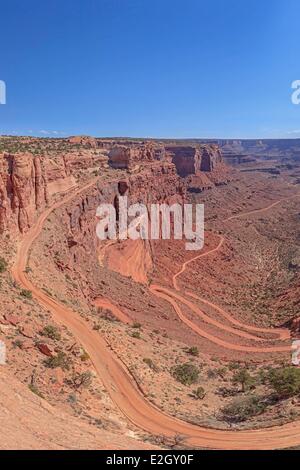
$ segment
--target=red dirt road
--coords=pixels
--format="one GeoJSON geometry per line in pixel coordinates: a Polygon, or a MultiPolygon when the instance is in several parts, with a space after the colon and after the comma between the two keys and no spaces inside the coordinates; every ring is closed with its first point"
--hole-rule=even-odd
{"type": "Polygon", "coordinates": [[[13,277],[23,288],[31,290],[33,297],[43,306],[51,311],[55,320],[66,326],[81,343],[88,353],[99,376],[114,402],[128,419],[138,427],[152,434],[173,437],[176,433],[186,437],[186,446],[217,449],[274,449],[300,445],[300,421],[291,423],[278,427],[246,431],[228,431],[209,429],[190,424],[165,414],[145,399],[129,372],[118,358],[113,354],[108,345],[98,332],[91,330],[86,321],[81,318],[79,314],[56,301],[31,283],[25,272],[29,251],[32,244],[39,235],[47,218],[52,211],[70,200],[77,194],[93,184],[92,182],[45,211],[39,218],[37,222],[25,236],[20,244],[15,265],[12,270],[13,277]]]}

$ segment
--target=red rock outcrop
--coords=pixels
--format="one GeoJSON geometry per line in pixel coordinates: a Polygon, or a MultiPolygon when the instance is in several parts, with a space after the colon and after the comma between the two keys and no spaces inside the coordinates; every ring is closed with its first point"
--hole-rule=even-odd
{"type": "Polygon", "coordinates": [[[95,138],[88,136],[73,136],[68,139],[69,144],[84,146],[91,148],[96,148],[97,146],[97,141],[95,138]]]}
{"type": "Polygon", "coordinates": [[[40,157],[34,157],[31,153],[13,155],[5,153],[0,155],[0,233],[10,228],[23,232],[27,230],[33,222],[36,212],[44,207],[48,203],[47,182],[46,174],[40,157]]]}
{"type": "Polygon", "coordinates": [[[145,163],[150,161],[154,161],[155,157],[155,148],[150,144],[139,146],[134,146],[130,147],[121,145],[114,146],[109,153],[109,164],[112,168],[127,169],[133,169],[137,164],[142,162],[145,163]]]}
{"type": "Polygon", "coordinates": [[[198,175],[202,172],[212,172],[218,165],[222,163],[222,156],[219,147],[216,145],[213,144],[209,145],[185,146],[174,146],[166,147],[166,152],[171,156],[172,160],[176,167],[178,173],[182,178],[190,175],[198,175]]]}
{"type": "Polygon", "coordinates": [[[216,185],[223,184],[227,182],[230,179],[228,170],[226,166],[223,162],[222,155],[219,146],[214,144],[198,144],[200,145],[180,146],[173,145],[173,146],[166,147],[166,156],[175,164],[177,172],[180,176],[186,179],[187,187],[191,190],[200,191],[211,188],[216,185]]]}

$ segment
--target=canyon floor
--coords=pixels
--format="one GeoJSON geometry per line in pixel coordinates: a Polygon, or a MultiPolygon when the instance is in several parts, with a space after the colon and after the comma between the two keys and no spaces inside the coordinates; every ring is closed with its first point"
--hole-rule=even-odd
{"type": "MultiPolygon", "coordinates": [[[[26,207],[22,195],[17,205],[13,198],[11,218],[6,221],[0,251],[3,267],[1,275],[0,338],[6,343],[8,363],[0,366],[2,448],[153,448],[270,449],[300,446],[300,400],[297,394],[277,398],[267,378],[271,370],[288,369],[291,363],[291,339],[297,335],[291,326],[299,317],[299,166],[284,168],[277,175],[259,170],[245,172],[225,166],[215,147],[201,150],[206,164],[192,180],[176,174],[174,163],[164,156],[155,156],[156,149],[141,146],[129,152],[132,144],[122,142],[117,154],[121,161],[133,159],[133,167],[116,168],[106,163],[106,143],[83,139],[47,144],[48,152],[42,160],[42,171],[33,177],[39,188],[28,187],[19,171],[5,187],[16,185],[19,196],[21,187],[29,201],[33,190],[35,195],[51,187],[51,194],[43,201],[26,207]],[[114,202],[125,190],[133,202],[144,196],[147,202],[184,200],[205,205],[205,244],[201,252],[185,251],[184,240],[102,242],[96,238],[96,207],[102,200],[114,202]],[[225,410],[238,399],[241,403],[255,399],[256,410],[242,419],[229,419],[225,410]],[[66,152],[70,156],[61,163],[60,154],[66,152]]],[[[37,142],[19,142],[17,146],[29,146],[30,153],[37,142]]],[[[14,142],[9,142],[9,151],[18,153],[14,142]]],[[[180,172],[187,165],[180,160],[180,172]]]]}

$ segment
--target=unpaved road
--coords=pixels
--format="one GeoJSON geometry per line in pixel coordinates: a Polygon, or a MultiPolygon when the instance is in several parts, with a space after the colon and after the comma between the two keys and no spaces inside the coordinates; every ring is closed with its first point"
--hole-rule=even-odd
{"type": "Polygon", "coordinates": [[[87,185],[45,211],[39,218],[37,222],[24,237],[19,247],[16,262],[12,270],[13,277],[23,288],[31,290],[33,297],[44,307],[52,312],[54,319],[67,327],[80,342],[88,353],[99,376],[112,399],[127,418],[138,427],[155,435],[164,435],[170,437],[179,434],[186,437],[186,446],[219,449],[274,449],[300,445],[300,421],[291,423],[278,427],[244,431],[229,431],[209,429],[190,424],[165,414],[145,399],[129,372],[118,358],[113,354],[105,340],[95,331],[90,328],[86,321],[81,318],[79,314],[53,299],[31,283],[25,272],[29,251],[32,244],[39,235],[43,227],[45,221],[52,211],[69,201],[77,194],[92,186],[93,182],[87,185]]]}

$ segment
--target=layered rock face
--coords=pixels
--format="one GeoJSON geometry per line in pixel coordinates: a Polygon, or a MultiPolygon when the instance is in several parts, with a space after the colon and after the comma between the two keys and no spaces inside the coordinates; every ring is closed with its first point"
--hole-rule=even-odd
{"type": "Polygon", "coordinates": [[[13,155],[5,153],[0,155],[0,233],[2,233],[7,229],[16,230],[22,232],[26,231],[31,225],[34,219],[36,211],[43,209],[48,202],[47,183],[46,173],[40,157],[35,157],[31,154],[13,155]]]}
{"type": "Polygon", "coordinates": [[[226,184],[230,179],[228,170],[223,161],[221,152],[219,146],[215,144],[200,144],[202,145],[188,146],[172,146],[166,147],[166,154],[176,166],[177,172],[182,178],[185,178],[186,184],[189,190],[197,192],[214,187],[215,185],[226,184]]]}
{"type": "Polygon", "coordinates": [[[89,148],[96,148],[97,146],[97,141],[95,138],[88,136],[73,136],[68,139],[68,142],[73,145],[84,146],[85,146],[89,148]]]}
{"type": "MultiPolygon", "coordinates": [[[[185,201],[185,185],[182,179],[177,175],[175,166],[171,163],[155,161],[143,167],[141,172],[106,182],[100,180],[92,187],[69,204],[66,208],[62,209],[62,224],[66,231],[69,258],[67,262],[67,268],[90,272],[98,270],[98,261],[94,256],[103,242],[98,240],[96,233],[97,220],[96,215],[96,210],[100,203],[113,204],[118,212],[118,196],[128,196],[128,204],[139,203],[146,204],[164,202],[168,203],[181,202],[185,201]]],[[[145,258],[151,252],[150,245],[145,243],[145,258]]],[[[54,246],[52,250],[58,250],[54,246]]],[[[87,289],[92,287],[87,285],[87,289]]]]}
{"type": "Polygon", "coordinates": [[[98,171],[107,165],[107,158],[104,154],[88,150],[82,150],[78,152],[58,152],[50,157],[35,155],[29,152],[12,154],[7,152],[0,154],[0,234],[7,230],[14,232],[26,232],[33,223],[38,212],[48,204],[54,194],[68,191],[76,186],[81,174],[88,175],[98,171]]]}
{"type": "Polygon", "coordinates": [[[182,178],[190,175],[198,175],[202,172],[212,172],[222,161],[221,151],[217,145],[212,144],[210,145],[186,146],[172,146],[166,148],[167,153],[171,156],[172,160],[176,167],[178,173],[182,178]]]}
{"type": "Polygon", "coordinates": [[[145,163],[150,161],[154,161],[155,157],[155,148],[150,144],[148,145],[138,146],[134,146],[130,147],[121,145],[114,146],[109,153],[109,164],[112,168],[121,169],[132,169],[141,162],[145,163]]]}

